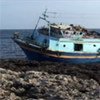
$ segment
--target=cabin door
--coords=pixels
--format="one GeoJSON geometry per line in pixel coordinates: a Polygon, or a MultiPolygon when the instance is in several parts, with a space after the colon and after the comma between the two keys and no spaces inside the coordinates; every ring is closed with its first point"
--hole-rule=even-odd
{"type": "Polygon", "coordinates": [[[74,47],[74,51],[83,51],[83,44],[76,44],[75,42],[74,47]]]}

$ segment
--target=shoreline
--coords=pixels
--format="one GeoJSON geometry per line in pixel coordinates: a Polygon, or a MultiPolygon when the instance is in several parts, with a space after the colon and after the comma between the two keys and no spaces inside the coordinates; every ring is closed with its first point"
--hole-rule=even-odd
{"type": "Polygon", "coordinates": [[[97,80],[100,85],[100,82],[98,78],[99,78],[100,74],[100,63],[84,64],[68,64],[55,62],[45,61],[46,62],[40,61],[42,62],[34,61],[30,61],[24,58],[18,58],[20,59],[16,58],[18,59],[14,58],[15,59],[10,58],[12,59],[0,59],[0,68],[3,68],[14,71],[18,71],[23,72],[24,70],[24,72],[33,70],[36,71],[41,71],[54,74],[66,74],[79,77],[84,78],[93,78],[97,80]],[[79,74],[81,75],[78,75],[79,74]]]}
{"type": "Polygon", "coordinates": [[[60,63],[54,62],[43,62],[33,61],[29,61],[25,59],[1,59],[3,60],[0,59],[0,99],[5,100],[5,99],[16,100],[34,100],[32,99],[39,100],[83,100],[99,100],[100,98],[100,63],[98,64],[76,64],[78,65],[60,63]]]}

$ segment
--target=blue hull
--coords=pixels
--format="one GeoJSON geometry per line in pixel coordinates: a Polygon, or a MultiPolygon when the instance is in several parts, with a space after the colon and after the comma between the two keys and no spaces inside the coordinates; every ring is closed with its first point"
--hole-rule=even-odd
{"type": "Polygon", "coordinates": [[[42,50],[42,52],[40,48],[33,47],[27,44],[16,41],[15,41],[22,49],[25,53],[28,59],[30,60],[45,61],[61,62],[68,63],[72,63],[76,64],[81,63],[100,63],[100,57],[96,57],[96,54],[87,54],[85,53],[86,54],[72,53],[63,53],[61,54],[62,56],[59,55],[58,57],[57,52],[49,51],[42,50]],[[93,56],[95,57],[92,57],[93,56]]]}
{"type": "Polygon", "coordinates": [[[64,59],[62,58],[58,58],[47,56],[46,55],[35,52],[27,50],[28,49],[23,49],[23,50],[27,56],[29,60],[33,60],[42,61],[47,61],[60,62],[69,63],[73,63],[77,64],[78,63],[88,63],[99,62],[100,64],[100,58],[88,59],[74,58],[70,58],[64,59]]]}

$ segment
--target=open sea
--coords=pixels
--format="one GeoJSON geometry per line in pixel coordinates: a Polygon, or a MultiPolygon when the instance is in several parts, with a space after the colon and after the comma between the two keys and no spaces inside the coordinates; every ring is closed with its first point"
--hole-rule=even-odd
{"type": "MultiPolygon", "coordinates": [[[[22,36],[25,36],[29,34],[29,35],[32,34],[33,30],[31,29],[16,29],[10,30],[11,29],[7,30],[0,30],[0,59],[15,58],[23,58],[21,59],[26,58],[25,54],[24,53],[16,43],[14,43],[14,42],[11,37],[12,37],[15,32],[17,32],[21,33],[22,36]]],[[[100,29],[92,29],[94,30],[100,33],[100,29]]]]}
{"type": "Polygon", "coordinates": [[[15,58],[26,58],[25,54],[24,53],[19,46],[15,43],[14,42],[12,39],[13,35],[15,32],[19,32],[22,36],[25,36],[29,34],[32,34],[33,30],[31,29],[26,29],[28,30],[24,29],[16,29],[18,30],[14,29],[12,30],[8,29],[10,30],[0,30],[0,59],[15,58]]]}

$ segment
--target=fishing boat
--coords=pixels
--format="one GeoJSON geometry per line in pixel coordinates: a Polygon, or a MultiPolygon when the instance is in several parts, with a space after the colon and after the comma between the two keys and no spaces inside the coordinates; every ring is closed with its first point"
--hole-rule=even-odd
{"type": "Polygon", "coordinates": [[[70,25],[59,23],[61,24],[52,23],[48,20],[47,11],[47,9],[39,18],[36,25],[34,30],[31,36],[28,36],[23,38],[17,33],[14,34],[13,39],[20,47],[25,53],[28,59],[30,60],[47,61],[52,61],[68,63],[91,63],[100,62],[100,34],[98,34],[94,31],[91,31],[84,28],[79,25],[75,25],[71,24],[70,25]],[[46,26],[38,27],[40,20],[42,20],[46,22],[47,24],[46,26]]]}

